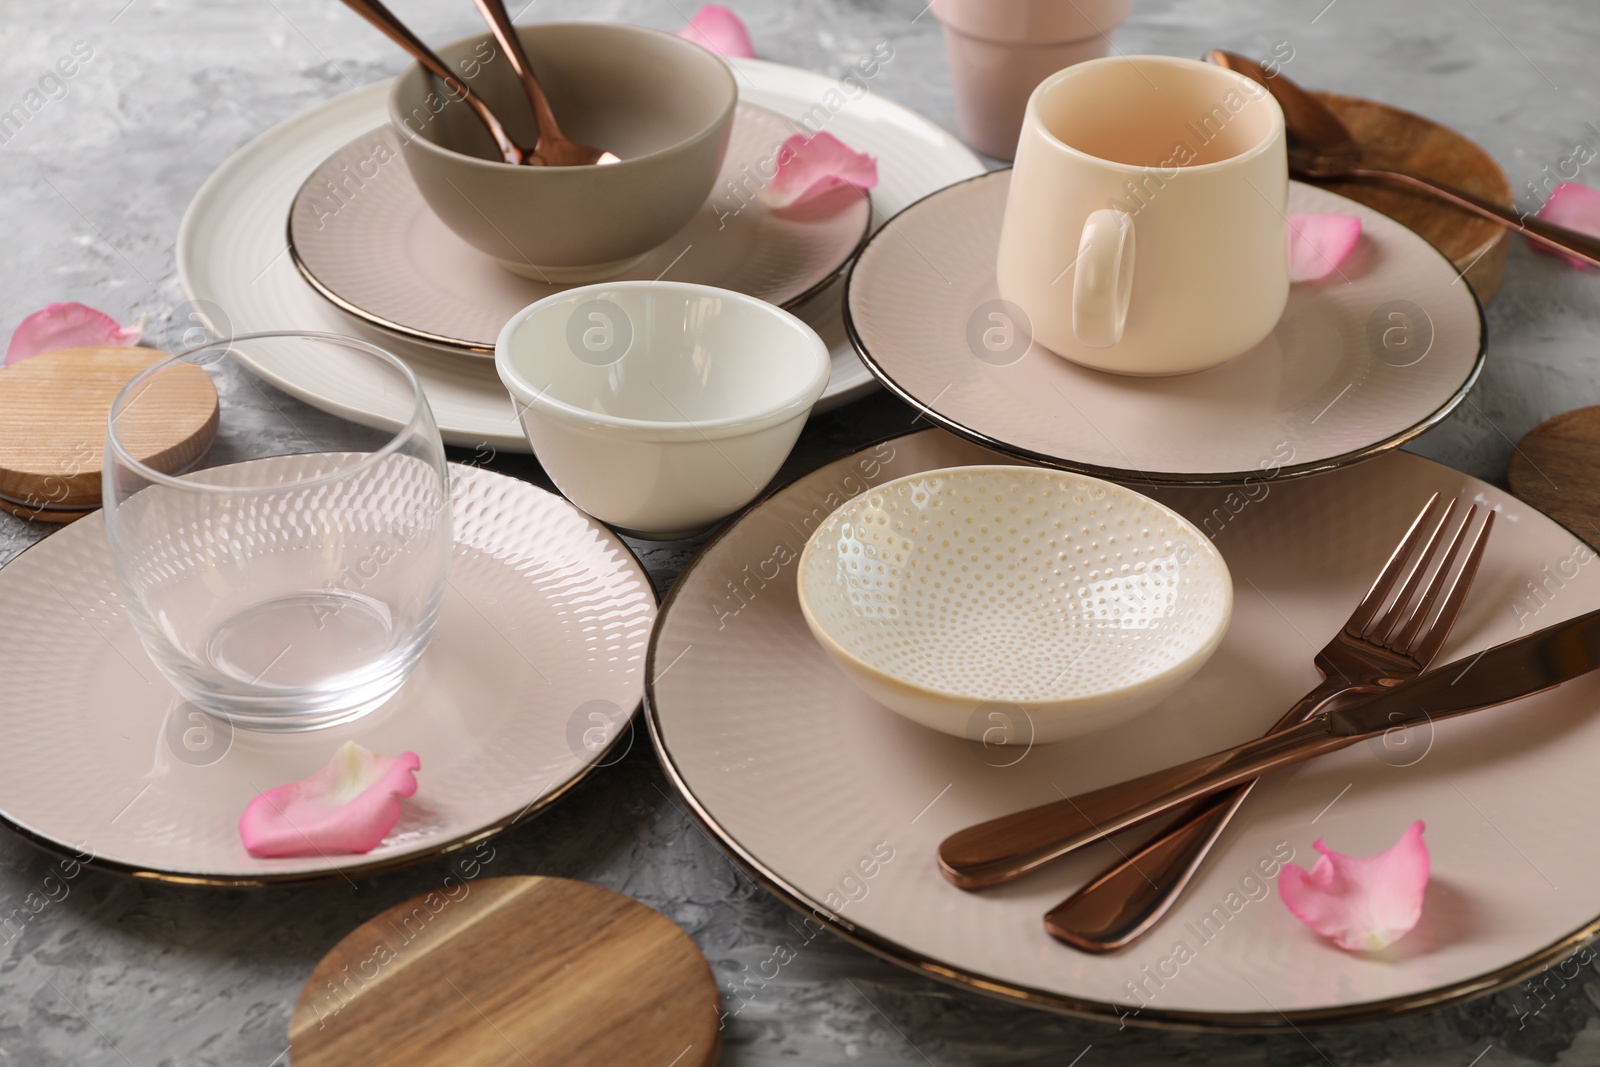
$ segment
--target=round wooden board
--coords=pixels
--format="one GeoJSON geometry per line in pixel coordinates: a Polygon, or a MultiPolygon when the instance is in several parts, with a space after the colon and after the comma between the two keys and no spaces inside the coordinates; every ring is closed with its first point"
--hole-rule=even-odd
{"type": "MultiPolygon", "coordinates": [[[[32,357],[0,371],[0,508],[28,519],[67,523],[99,507],[101,500],[101,472],[108,413],[117,394],[137,373],[168,356],[164,352],[134,346],[105,346],[61,350],[32,357]]],[[[217,430],[220,402],[208,375],[200,367],[180,366],[156,379],[119,420],[119,431],[137,459],[167,473],[185,470],[208,448],[217,430]]]]}
{"type": "MultiPolygon", "coordinates": [[[[1315,93],[1346,125],[1363,148],[1366,163],[1406,170],[1436,179],[1509,207],[1513,204],[1511,184],[1502,169],[1480,146],[1453,130],[1407,111],[1366,99],[1328,92],[1315,93]]],[[[1317,183],[1381,212],[1414,230],[1450,258],[1486,305],[1502,282],[1512,231],[1423,194],[1389,183],[1352,181],[1317,183]]]]}
{"type": "Polygon", "coordinates": [[[346,1067],[351,1064],[382,1064],[389,1067],[555,1064],[571,1067],[629,1064],[694,1067],[717,1063],[720,1052],[719,999],[711,967],[692,941],[670,919],[628,897],[584,882],[545,877],[507,877],[457,882],[389,909],[348,935],[320,962],[300,993],[289,1025],[290,1054],[294,1067],[346,1067]]]}
{"type": "Polygon", "coordinates": [[[1515,495],[1549,515],[1590,545],[1600,548],[1600,483],[1594,475],[1600,468],[1600,406],[1591,406],[1559,414],[1529,431],[1517,445],[1508,464],[1508,486],[1515,495]]]}

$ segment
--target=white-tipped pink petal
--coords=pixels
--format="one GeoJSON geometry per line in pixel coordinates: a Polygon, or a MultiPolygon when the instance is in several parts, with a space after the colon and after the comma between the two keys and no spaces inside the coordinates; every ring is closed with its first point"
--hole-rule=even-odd
{"type": "Polygon", "coordinates": [[[775,174],[759,197],[770,206],[782,208],[800,204],[838,188],[850,186],[863,190],[871,189],[879,182],[875,157],[854,151],[831,134],[820,132],[809,137],[803,134],[792,135],[779,149],[775,174]]]}
{"type": "MultiPolygon", "coordinates": [[[[1591,235],[1600,236],[1600,191],[1578,183],[1564,182],[1556,187],[1538,212],[1536,217],[1548,222],[1591,235]]],[[[1577,269],[1589,266],[1585,261],[1558,251],[1538,242],[1531,242],[1536,250],[1560,257],[1577,269]]]]}
{"type": "Polygon", "coordinates": [[[42,353],[71,348],[108,345],[125,346],[137,344],[143,334],[144,318],[132,325],[122,326],[108,315],[80,303],[54,303],[30,315],[21,322],[12,335],[5,358],[6,366],[42,353]]]}
{"type": "Polygon", "coordinates": [[[410,751],[392,759],[379,756],[352,742],[343,744],[328,765],[309,778],[279,786],[255,797],[247,806],[238,824],[244,848],[257,857],[281,857],[365,853],[378,846],[400,817],[401,799],[417,792],[414,773],[420,769],[420,759],[410,751]]]}
{"type": "Polygon", "coordinates": [[[1313,846],[1321,855],[1309,873],[1295,865],[1285,866],[1278,879],[1279,896],[1292,913],[1301,921],[1342,948],[1353,951],[1376,951],[1388,947],[1412,929],[1420,919],[1430,866],[1429,854],[1423,839],[1425,824],[1420,820],[1413,823],[1390,849],[1371,857],[1351,857],[1329,850],[1320,838],[1313,846]]]}
{"type": "Polygon", "coordinates": [[[1341,214],[1327,213],[1288,216],[1289,274],[1291,282],[1315,281],[1331,274],[1356,247],[1361,233],[1361,222],[1358,217],[1341,214]]]}
{"type": "Polygon", "coordinates": [[[720,55],[751,58],[755,55],[751,38],[743,21],[730,9],[715,3],[702,6],[688,25],[677,31],[676,35],[701,45],[720,55]]]}

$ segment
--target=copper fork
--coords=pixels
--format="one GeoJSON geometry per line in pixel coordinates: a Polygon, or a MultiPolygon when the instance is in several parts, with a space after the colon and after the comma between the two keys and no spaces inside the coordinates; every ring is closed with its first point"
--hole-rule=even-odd
{"type": "MultiPolygon", "coordinates": [[[[1375,693],[1422,672],[1442,648],[1475,576],[1494,521],[1492,510],[1468,543],[1478,508],[1471,507],[1441,554],[1458,503],[1452,499],[1438,520],[1439,495],[1435,493],[1427,502],[1348,621],[1314,659],[1325,679],[1290,709],[1269,733],[1299,724],[1339,698],[1375,693]]],[[[1125,945],[1151,927],[1175,900],[1248,793],[1253,782],[1202,802],[1133,856],[1090,883],[1046,916],[1047,930],[1075,947],[1101,952],[1125,945]]],[[[1031,809],[965,829],[944,840],[939,851],[941,870],[951,882],[967,890],[1001,884],[1058,857],[1067,850],[1052,847],[1050,820],[1038,818],[1042,810],[1031,809]]]]}
{"type": "MultiPolygon", "coordinates": [[[[1491,511],[1477,533],[1437,615],[1429,622],[1430,611],[1444,590],[1474,520],[1476,507],[1469,509],[1426,590],[1416,591],[1436,556],[1457,505],[1452,499],[1419,555],[1415,546],[1424,529],[1433,524],[1439,496],[1430,497],[1364,598],[1341,629],[1314,659],[1324,680],[1290,709],[1271,732],[1305,721],[1331,702],[1350,695],[1371,693],[1427,670],[1447,639],[1474,578],[1495,516],[1491,511]],[[1409,566],[1411,575],[1387,612],[1378,615],[1409,566]]],[[[1085,885],[1045,916],[1046,929],[1058,939],[1085,951],[1104,952],[1123,947],[1149,931],[1179,897],[1254,786],[1253,781],[1201,801],[1136,852],[1085,885]]]]}

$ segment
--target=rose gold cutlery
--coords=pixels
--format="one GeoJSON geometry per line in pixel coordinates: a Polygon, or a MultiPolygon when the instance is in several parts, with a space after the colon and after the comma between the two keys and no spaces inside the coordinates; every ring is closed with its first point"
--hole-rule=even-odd
{"type": "Polygon", "coordinates": [[[475,0],[528,95],[539,134],[535,149],[529,150],[517,144],[486,103],[379,0],[344,0],[345,4],[397,43],[431,74],[445,84],[446,90],[472,110],[496,143],[504,162],[516,165],[567,166],[618,162],[617,155],[573,142],[562,135],[501,0],[475,0]]]}
{"type": "Polygon", "coordinates": [[[1429,671],[1355,704],[1319,714],[1284,731],[1135,779],[991,820],[952,835],[940,846],[940,863],[947,877],[965,889],[999,885],[1075,849],[1176,807],[1253,779],[1270,770],[1299,763],[1371,738],[1515,701],[1542,692],[1600,668],[1600,609],[1429,671]]]}
{"type": "Polygon", "coordinates": [[[591,146],[573,142],[562,134],[546,97],[533,71],[531,63],[502,0],[475,0],[518,77],[532,107],[538,131],[538,139],[532,155],[525,162],[555,166],[572,166],[616,163],[620,159],[613,153],[591,146]]]}
{"type": "MultiPolygon", "coordinates": [[[[1345,625],[1314,658],[1323,680],[1291,708],[1273,728],[1276,732],[1299,724],[1333,702],[1347,696],[1376,693],[1425,671],[1442,647],[1464,603],[1492,529],[1494,513],[1490,512],[1467,543],[1478,508],[1470,507],[1447,548],[1445,537],[1458,504],[1452,498],[1440,519],[1438,492],[1426,503],[1345,625]],[[1454,565],[1465,549],[1465,558],[1458,570],[1454,565]],[[1425,546],[1416,548],[1430,527],[1425,546]],[[1421,585],[1431,570],[1432,576],[1424,590],[1421,585]]],[[[1249,782],[1201,802],[1134,853],[1096,877],[1045,916],[1046,929],[1056,938],[1085,951],[1104,952],[1124,946],[1150,930],[1181,894],[1256,783],[1249,782]]]]}
{"type": "Polygon", "coordinates": [[[1206,60],[1245,76],[1268,89],[1283,109],[1289,140],[1289,168],[1292,176],[1309,181],[1328,180],[1373,179],[1401,184],[1523,233],[1529,239],[1580,258],[1594,266],[1600,266],[1600,238],[1541,220],[1416,173],[1363,164],[1363,150],[1343,122],[1322,102],[1280,73],[1268,74],[1260,64],[1236,53],[1214,50],[1207,53],[1206,60]]]}
{"type": "Polygon", "coordinates": [[[448,92],[458,98],[473,111],[493,138],[505,162],[513,164],[532,164],[531,154],[514,142],[504,127],[480,96],[473,92],[466,82],[451,72],[447,65],[378,0],[344,0],[345,4],[394,41],[415,58],[419,64],[444,84],[448,92]]]}

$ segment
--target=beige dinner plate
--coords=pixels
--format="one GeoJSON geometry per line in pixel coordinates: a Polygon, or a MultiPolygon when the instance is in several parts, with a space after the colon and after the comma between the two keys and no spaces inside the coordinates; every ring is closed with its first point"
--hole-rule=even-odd
{"type": "MultiPolygon", "coordinates": [[[[311,174],[296,196],[289,213],[288,238],[292,257],[307,281],[338,308],[372,324],[421,341],[491,358],[499,331],[512,316],[530,304],[573,286],[517,277],[454,234],[429,208],[400,157],[398,135],[385,125],[344,145],[311,174]]],[[[739,104],[725,161],[711,198],[687,226],[635,266],[607,280],[671,280],[719,286],[792,308],[833,280],[866,237],[873,212],[868,196],[843,187],[803,204],[777,211],[757,197],[783,143],[799,129],[794,122],[763,107],[739,104]]]]}
{"type": "Polygon", "coordinates": [[[1358,215],[1364,228],[1357,249],[1325,280],[1293,285],[1284,315],[1270,337],[1250,351],[1211,370],[1168,377],[1137,377],[1099,372],[1069,362],[1031,341],[1022,311],[1000,300],[995,280],[995,261],[1011,172],[1000,171],[949,187],[909,207],[864,247],[847,279],[846,325],[865,363],[884,384],[936,423],[969,439],[1036,462],[1091,474],[1161,484],[1238,484],[1250,479],[1291,477],[1336,468],[1398,446],[1443,419],[1468,393],[1485,359],[1484,325],[1477,298],[1445,256],[1396,221],[1351,200],[1301,183],[1290,183],[1290,212],[1358,215]]]}
{"type": "Polygon", "coordinates": [[[415,672],[387,705],[347,726],[294,734],[234,731],[185,704],[148,658],[129,623],[109,557],[101,513],[94,513],[27,550],[0,570],[0,615],[21,621],[0,645],[7,744],[0,746],[0,820],[38,843],[122,872],[165,881],[229,885],[312,882],[380,873],[471,845],[544,808],[600,763],[628,729],[642,692],[645,644],[656,614],[649,577],[621,539],[561,498],[521,481],[476,468],[451,467],[455,547],[437,631],[415,672]],[[236,821],[253,795],[316,772],[347,739],[387,756],[414,750],[421,759],[417,793],[403,803],[401,819],[379,847],[365,855],[278,859],[252,858],[241,845],[236,821]]]}
{"type": "Polygon", "coordinates": [[[1470,597],[1440,660],[1447,662],[1600,606],[1600,568],[1593,553],[1547,517],[1493,486],[1403,452],[1314,478],[1231,489],[1161,489],[1154,494],[1212,535],[1232,571],[1236,606],[1220,649],[1179,693],[1129,725],[1053,746],[989,747],[925,729],[875,704],[854,687],[809,635],[796,599],[795,564],[807,537],[838,504],[883,481],[938,467],[997,462],[994,453],[935,429],[887,441],[817,470],[758,504],[701,551],[668,597],[651,648],[646,701],[655,743],[674,781],[723,847],[791,904],[872,950],[929,975],[1047,1008],[1140,1022],[1238,1028],[1270,1028],[1379,1018],[1500,988],[1553,962],[1600,929],[1600,857],[1590,843],[1600,784],[1592,769],[1600,744],[1600,674],[1509,706],[1368,742],[1266,778],[1172,912],[1149,936],[1119,953],[1087,956],[1048,936],[1042,915],[1119,854],[1105,842],[1001,888],[969,894],[943,880],[934,861],[940,840],[973,823],[1118,781],[1256,737],[1318,680],[1311,658],[1349,615],[1424,500],[1435,490],[1501,513],[1470,597]],[[1391,845],[1414,819],[1424,819],[1433,872],[1420,925],[1383,954],[1347,954],[1296,921],[1259,873],[1286,858],[1310,868],[1318,837],[1340,852],[1367,856],[1391,845]]]}

